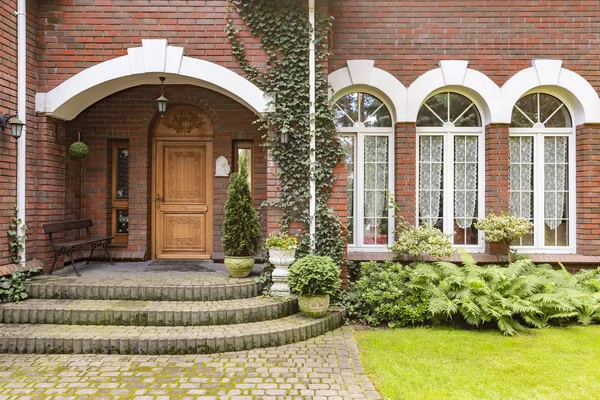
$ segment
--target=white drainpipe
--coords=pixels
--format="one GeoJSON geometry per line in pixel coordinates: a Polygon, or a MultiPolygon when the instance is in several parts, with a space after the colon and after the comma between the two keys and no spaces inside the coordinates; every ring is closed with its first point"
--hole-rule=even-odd
{"type": "MultiPolygon", "coordinates": [[[[17,19],[17,49],[18,53],[17,66],[17,111],[20,120],[25,123],[21,136],[17,143],[17,206],[18,210],[17,217],[21,222],[21,226],[18,227],[17,231],[19,235],[25,235],[25,230],[22,228],[25,226],[26,206],[25,198],[26,194],[26,144],[27,120],[26,97],[26,0],[18,0],[17,19]]],[[[21,265],[26,262],[25,247],[21,253],[21,265]]]]}
{"type": "Polygon", "coordinates": [[[315,221],[316,215],[316,184],[314,176],[314,172],[316,160],[316,147],[315,136],[316,132],[315,117],[316,110],[315,109],[315,42],[315,0],[309,0],[309,23],[311,30],[311,36],[309,44],[309,103],[310,133],[310,204],[309,208],[310,216],[310,228],[311,250],[313,254],[316,246],[315,234],[316,232],[316,225],[315,221]]]}

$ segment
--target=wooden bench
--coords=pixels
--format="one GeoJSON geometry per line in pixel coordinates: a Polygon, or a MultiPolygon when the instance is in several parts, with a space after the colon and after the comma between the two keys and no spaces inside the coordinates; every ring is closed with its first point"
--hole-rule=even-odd
{"type": "Polygon", "coordinates": [[[91,245],[91,251],[87,259],[86,264],[88,264],[93,253],[96,248],[101,246],[105,251],[111,264],[114,264],[108,250],[108,245],[112,242],[113,236],[92,236],[90,229],[93,225],[92,219],[84,219],[82,220],[74,220],[51,223],[43,225],[43,229],[49,236],[54,253],[54,261],[49,274],[52,274],[59,256],[64,255],[68,256],[71,265],[72,265],[77,276],[81,276],[77,270],[72,255],[73,252],[80,249],[84,246],[91,245]],[[72,241],[64,242],[55,241],[53,234],[69,231],[86,229],[87,234],[87,238],[72,241]]]}

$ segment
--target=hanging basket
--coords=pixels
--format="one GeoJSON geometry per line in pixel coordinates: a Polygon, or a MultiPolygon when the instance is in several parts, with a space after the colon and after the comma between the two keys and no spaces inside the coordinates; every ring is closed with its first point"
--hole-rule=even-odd
{"type": "Polygon", "coordinates": [[[78,159],[82,159],[86,157],[87,156],[89,151],[88,146],[84,143],[80,141],[79,141],[72,143],[69,149],[69,152],[71,156],[78,159]]]}

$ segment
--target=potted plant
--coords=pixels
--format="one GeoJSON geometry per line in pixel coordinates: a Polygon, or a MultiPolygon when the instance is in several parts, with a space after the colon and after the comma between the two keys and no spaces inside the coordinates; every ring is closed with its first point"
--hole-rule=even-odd
{"type": "Polygon", "coordinates": [[[222,241],[225,254],[225,264],[232,277],[240,278],[247,277],[250,273],[254,265],[254,254],[259,249],[260,235],[260,228],[257,215],[252,203],[252,199],[247,177],[247,169],[245,164],[241,164],[240,171],[232,174],[227,193],[228,197],[225,206],[225,219],[223,227],[223,236],[222,241]]]}
{"type": "Polygon", "coordinates": [[[300,309],[305,316],[316,318],[323,316],[326,312],[330,303],[330,295],[333,295],[340,287],[340,269],[330,257],[324,256],[307,255],[294,263],[289,270],[289,283],[292,290],[300,296],[298,300],[300,309]]]}
{"type": "Polygon", "coordinates": [[[273,283],[270,289],[270,295],[281,297],[285,297],[290,295],[290,289],[288,283],[288,278],[289,274],[288,269],[295,259],[295,253],[297,245],[297,239],[286,233],[276,232],[278,233],[272,233],[266,238],[265,245],[269,252],[269,262],[274,265],[275,269],[273,270],[272,277],[273,283]]]}
{"type": "Polygon", "coordinates": [[[533,224],[525,218],[515,216],[506,214],[496,215],[491,211],[488,216],[475,222],[475,227],[485,233],[485,241],[491,243],[499,243],[507,248],[508,263],[512,262],[511,244],[522,237],[533,232],[533,224]]]}

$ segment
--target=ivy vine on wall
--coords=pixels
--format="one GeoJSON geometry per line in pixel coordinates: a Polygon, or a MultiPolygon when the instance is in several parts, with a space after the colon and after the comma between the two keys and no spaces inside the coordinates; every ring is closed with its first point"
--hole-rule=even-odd
{"type": "MultiPolygon", "coordinates": [[[[307,254],[310,245],[309,228],[310,172],[309,55],[310,25],[308,21],[308,12],[305,0],[229,0],[226,29],[233,53],[249,80],[273,97],[274,112],[265,113],[259,117],[260,128],[266,132],[287,131],[291,136],[288,144],[279,144],[278,135],[264,134],[265,144],[270,149],[280,168],[281,193],[277,202],[269,205],[280,207],[283,211],[281,229],[288,232],[291,222],[298,221],[304,225],[304,232],[300,238],[298,255],[307,254]],[[245,44],[232,16],[234,12],[241,18],[253,37],[258,38],[267,58],[264,64],[257,66],[248,59],[245,44]]],[[[334,123],[331,104],[328,98],[328,84],[323,63],[328,55],[327,39],[331,29],[332,17],[317,15],[315,26],[316,90],[316,164],[314,170],[316,185],[316,254],[331,256],[338,264],[342,262],[344,245],[340,221],[327,206],[327,201],[331,194],[334,178],[333,170],[343,154],[334,123]]]]}

